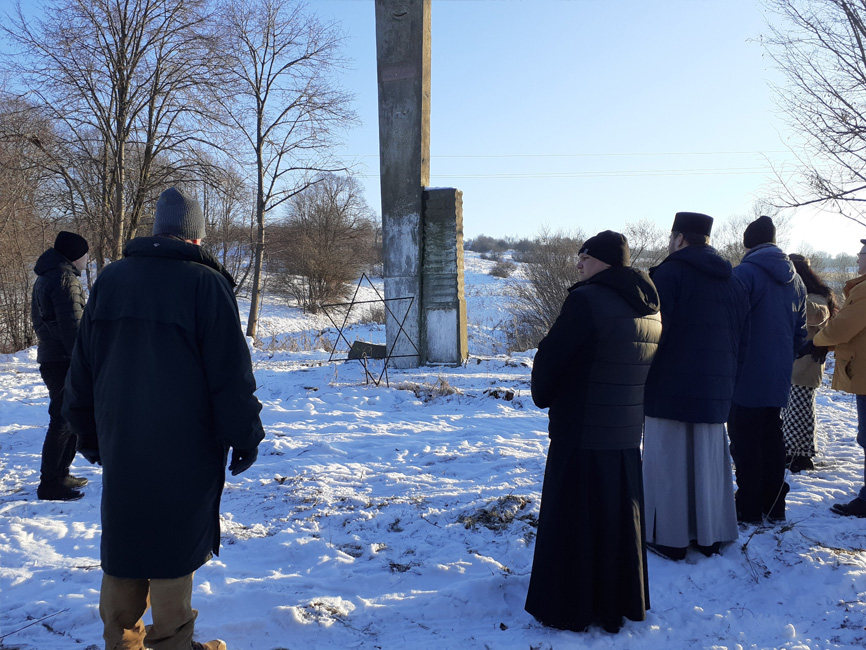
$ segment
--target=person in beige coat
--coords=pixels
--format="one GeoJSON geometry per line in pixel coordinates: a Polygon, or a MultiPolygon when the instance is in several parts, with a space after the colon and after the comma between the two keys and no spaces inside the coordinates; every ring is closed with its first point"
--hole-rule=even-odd
{"type": "MultiPolygon", "coordinates": [[[[823,379],[826,351],[821,350],[799,357],[794,363],[791,380],[791,387],[788,404],[782,411],[782,425],[786,455],[786,464],[792,473],[814,469],[812,458],[817,454],[815,402],[816,392],[823,379]]],[[[790,254],[789,258],[807,288],[806,305],[807,339],[811,341],[837,310],[834,293],[811,267],[809,259],[799,254],[790,254]]]]}
{"type": "MultiPolygon", "coordinates": [[[[866,450],[866,239],[861,239],[862,247],[858,255],[858,277],[846,283],[843,292],[845,300],[839,311],[813,339],[814,346],[831,347],[835,352],[835,366],[832,385],[833,389],[855,394],[858,417],[857,443],[866,450]]],[[[866,517],[866,461],[864,461],[864,484],[855,498],[847,503],[836,503],[830,509],[838,514],[846,516],[866,517]]]]}

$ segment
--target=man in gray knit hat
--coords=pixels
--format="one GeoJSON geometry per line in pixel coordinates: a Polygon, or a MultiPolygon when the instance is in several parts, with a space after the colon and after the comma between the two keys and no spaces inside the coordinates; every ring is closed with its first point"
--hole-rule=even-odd
{"type": "Polygon", "coordinates": [[[205,221],[199,203],[180,189],[172,187],[164,191],[160,196],[157,203],[153,229],[153,234],[157,236],[173,237],[197,244],[205,237],[205,221]]]}
{"type": "Polygon", "coordinates": [[[264,436],[249,352],[241,327],[233,291],[234,281],[216,259],[199,246],[206,226],[199,203],[181,189],[169,188],[158,198],[152,237],[135,238],[125,247],[123,259],[106,267],[95,285],[84,313],[66,385],[65,416],[79,434],[78,449],[87,460],[103,465],[101,565],[104,573],[99,604],[107,649],[161,649],[226,650],[224,641],[197,642],[192,639],[197,611],[190,606],[194,572],[219,551],[219,505],[229,448],[232,452],[229,468],[233,476],[251,467],[264,436]],[[141,619],[150,604],[154,623],[146,627],[141,619]]]}

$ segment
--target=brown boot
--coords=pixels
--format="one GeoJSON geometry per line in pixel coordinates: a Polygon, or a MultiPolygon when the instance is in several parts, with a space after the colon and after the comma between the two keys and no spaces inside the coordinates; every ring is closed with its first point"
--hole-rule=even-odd
{"type": "Polygon", "coordinates": [[[212,640],[205,643],[202,643],[194,641],[192,643],[192,650],[228,650],[225,642],[221,640],[212,640]]]}

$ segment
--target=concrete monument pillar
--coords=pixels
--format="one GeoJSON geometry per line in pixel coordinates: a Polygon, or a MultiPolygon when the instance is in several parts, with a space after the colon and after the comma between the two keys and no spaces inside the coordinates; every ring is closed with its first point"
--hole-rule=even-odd
{"type": "Polygon", "coordinates": [[[467,324],[464,279],[463,223],[462,216],[462,191],[452,188],[427,188],[423,193],[423,228],[424,234],[422,272],[422,342],[428,363],[456,364],[464,361],[468,352],[467,324]]]}
{"type": "Polygon", "coordinates": [[[414,297],[401,331],[399,323],[410,301],[404,300],[388,303],[393,315],[386,313],[386,338],[388,351],[392,350],[392,367],[409,368],[428,363],[459,363],[467,356],[466,311],[463,291],[462,192],[453,189],[424,191],[429,182],[430,82],[431,58],[431,0],[375,0],[379,106],[380,169],[385,299],[414,297]]]}
{"type": "MultiPolygon", "coordinates": [[[[430,66],[431,50],[431,0],[375,0],[378,73],[380,161],[385,298],[398,298],[412,295],[415,299],[404,324],[405,336],[401,335],[398,322],[389,316],[385,319],[387,346],[397,356],[415,354],[415,348],[405,337],[410,338],[422,356],[397,358],[391,364],[399,368],[415,367],[426,362],[421,345],[421,264],[423,231],[422,224],[422,189],[429,181],[430,66]]],[[[408,301],[389,302],[390,309],[399,317],[405,312],[408,301]]]]}

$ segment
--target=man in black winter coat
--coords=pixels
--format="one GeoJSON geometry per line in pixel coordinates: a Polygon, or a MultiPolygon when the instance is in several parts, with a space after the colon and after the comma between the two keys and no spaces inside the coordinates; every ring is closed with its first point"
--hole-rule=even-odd
{"type": "Polygon", "coordinates": [[[578,258],[578,283],[571,288],[555,324],[538,346],[531,377],[532,398],[539,408],[549,408],[549,445],[530,583],[525,609],[546,626],[581,631],[595,623],[614,633],[620,629],[624,618],[644,621],[649,602],[644,535],[640,445],[643,421],[644,383],[662,331],[656,287],[645,273],[632,268],[626,239],[619,233],[604,231],[586,241],[578,258]]]}
{"type": "Polygon", "coordinates": [[[56,237],[53,247],[46,250],[38,259],[34,268],[37,278],[33,288],[31,304],[32,323],[38,339],[37,358],[43,380],[49,392],[49,423],[42,449],[41,475],[37,495],[41,500],[79,500],[84,495],[79,489],[87,483],[87,479],[70,475],[69,470],[76,451],[76,436],[61,415],[64,395],[64,385],[85,304],[85,298],[79,277],[88,262],[88,242],[76,233],[61,231],[56,237]]]}
{"type": "Polygon", "coordinates": [[[206,225],[198,202],[175,188],[164,191],[157,202],[153,236],[134,239],[125,247],[123,259],[106,267],[96,282],[85,311],[67,383],[66,417],[79,432],[79,450],[87,459],[103,465],[101,564],[104,572],[99,605],[107,648],[183,648],[225,650],[224,642],[217,640],[202,644],[192,640],[197,612],[191,606],[193,572],[219,551],[219,509],[228,452],[232,448],[230,470],[234,476],[249,468],[256,459],[258,445],[264,436],[248,346],[241,329],[232,278],[219,263],[199,246],[206,225]],[[146,629],[141,619],[150,603],[153,608],[153,625],[146,629]]]}

